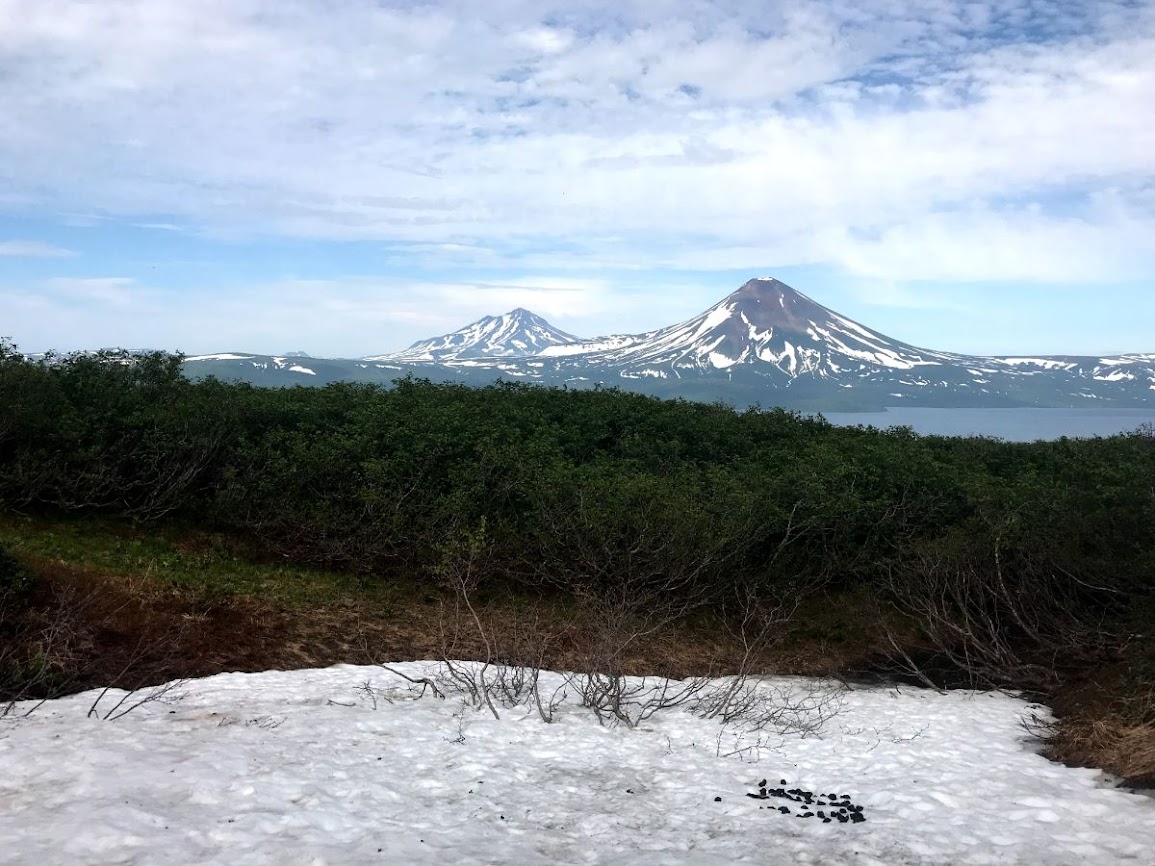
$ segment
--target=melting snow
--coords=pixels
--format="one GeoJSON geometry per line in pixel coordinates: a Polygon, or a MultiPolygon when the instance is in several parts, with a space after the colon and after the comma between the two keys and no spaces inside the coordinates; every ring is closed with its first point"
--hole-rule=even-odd
{"type": "Polygon", "coordinates": [[[623,378],[669,378],[665,371],[651,369],[641,369],[622,373],[623,378]]]}
{"type": "Polygon", "coordinates": [[[208,354],[185,357],[183,362],[190,362],[210,360],[250,360],[254,356],[225,353],[217,353],[215,354],[208,354]]]}
{"type": "Polygon", "coordinates": [[[1115,366],[1119,365],[1155,362],[1155,354],[1129,354],[1127,355],[1098,359],[1098,364],[1106,366],[1115,366]]]}
{"type": "Polygon", "coordinates": [[[1133,374],[1120,370],[1114,370],[1105,375],[1095,375],[1093,378],[1099,381],[1115,382],[1120,381],[1131,381],[1136,378],[1133,374]]]}
{"type": "MultiPolygon", "coordinates": [[[[188,683],[179,703],[150,703],[114,723],[85,718],[93,693],[50,702],[28,720],[0,726],[0,832],[6,864],[276,864],[337,863],[439,864],[588,864],[720,866],[733,863],[942,864],[984,863],[1077,866],[1148,862],[1155,835],[1155,801],[1101,786],[1099,772],[1050,764],[1029,743],[1020,719],[1040,709],[1003,694],[861,688],[847,692],[820,736],[745,732],[675,710],[656,715],[637,730],[601,727],[589,712],[568,703],[552,726],[512,709],[499,721],[449,700],[415,699],[400,679],[378,668],[340,666],[323,670],[221,675],[188,683]],[[848,796],[864,810],[862,824],[800,820],[796,800],[751,798],[764,785],[848,796]]],[[[761,686],[798,690],[802,681],[776,679],[761,686]]],[[[419,663],[399,666],[412,674],[428,668],[419,663]]]]}
{"type": "Polygon", "coordinates": [[[628,347],[638,342],[639,338],[633,335],[622,335],[595,339],[576,343],[551,346],[545,348],[537,354],[541,357],[560,357],[583,354],[611,351],[628,347]]]}
{"type": "Polygon", "coordinates": [[[707,313],[702,319],[697,328],[696,335],[700,335],[715,328],[728,320],[732,314],[735,307],[731,304],[725,304],[714,308],[707,313]]]}
{"type": "Polygon", "coordinates": [[[1076,368],[1077,364],[1070,362],[1062,361],[1055,359],[1048,359],[1021,357],[1006,357],[992,359],[1004,364],[1015,366],[1021,366],[1025,365],[1038,366],[1048,370],[1053,369],[1061,369],[1068,370],[1076,368]]]}

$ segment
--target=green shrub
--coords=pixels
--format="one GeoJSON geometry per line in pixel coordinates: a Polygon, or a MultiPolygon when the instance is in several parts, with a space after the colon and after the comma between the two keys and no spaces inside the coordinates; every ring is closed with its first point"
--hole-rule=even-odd
{"type": "Polygon", "coordinates": [[[0,546],[0,598],[26,596],[33,588],[35,584],[35,578],[19,560],[4,548],[0,546]]]}

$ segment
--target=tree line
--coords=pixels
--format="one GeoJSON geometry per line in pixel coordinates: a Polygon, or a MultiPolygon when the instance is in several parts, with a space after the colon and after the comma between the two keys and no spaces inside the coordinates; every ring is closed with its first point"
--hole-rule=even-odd
{"type": "Polygon", "coordinates": [[[0,348],[0,507],[13,512],[99,514],[141,523],[172,521],[242,534],[270,553],[296,562],[345,569],[378,579],[442,579],[468,571],[470,586],[533,585],[608,606],[634,605],[637,617],[673,599],[715,606],[741,594],[778,598],[804,589],[834,592],[864,588],[914,619],[941,656],[985,681],[1047,687],[1060,667],[1095,660],[1150,623],[1155,576],[1155,438],[1149,431],[1098,439],[1022,443],[915,435],[910,429],[842,428],[788,411],[732,408],[604,390],[570,390],[501,382],[479,388],[406,378],[391,385],[333,384],[323,388],[270,389],[183,376],[179,355],[108,352],[30,360],[6,344],[0,348]]]}

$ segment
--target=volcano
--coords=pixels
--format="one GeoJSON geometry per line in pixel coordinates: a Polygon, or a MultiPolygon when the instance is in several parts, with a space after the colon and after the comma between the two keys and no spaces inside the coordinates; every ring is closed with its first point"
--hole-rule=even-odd
{"type": "Polygon", "coordinates": [[[1111,356],[986,357],[936,351],[897,340],[843,316],[773,277],[752,279],[702,313],[677,324],[642,333],[582,339],[557,328],[540,316],[521,307],[499,316],[487,316],[453,332],[417,342],[401,351],[351,360],[309,359],[307,367],[278,358],[234,352],[186,359],[188,374],[241,379],[261,384],[322,384],[335,381],[391,382],[404,374],[484,386],[498,379],[582,388],[607,385],[661,396],[727,402],[737,405],[775,405],[809,410],[878,409],[888,406],[986,407],[1149,407],[1155,403],[1155,353],[1111,356]]]}
{"type": "Polygon", "coordinates": [[[456,331],[440,336],[416,342],[406,349],[398,352],[368,357],[366,361],[402,363],[436,363],[461,360],[496,358],[533,355],[551,346],[578,342],[579,338],[556,328],[543,318],[523,308],[518,308],[499,316],[486,316],[456,331]]]}
{"type": "Polygon", "coordinates": [[[762,278],[751,280],[702,314],[672,326],[639,335],[583,344],[561,345],[542,351],[541,357],[580,357],[589,365],[633,369],[636,374],[665,378],[730,370],[745,366],[766,374],[792,378],[803,375],[827,377],[874,367],[902,370],[948,363],[962,357],[918,348],[882,335],[832,311],[775,278],[762,278]]]}

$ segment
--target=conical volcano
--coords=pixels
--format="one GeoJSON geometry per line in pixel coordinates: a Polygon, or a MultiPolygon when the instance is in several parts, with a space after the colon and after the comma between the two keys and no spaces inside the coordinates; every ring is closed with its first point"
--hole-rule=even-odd
{"type": "Polygon", "coordinates": [[[367,361],[388,361],[402,363],[423,363],[478,359],[528,356],[536,354],[547,347],[577,342],[581,339],[556,328],[543,318],[523,308],[517,308],[500,316],[486,316],[454,332],[418,342],[399,352],[369,357],[367,361]]]}
{"type": "MultiPolygon", "coordinates": [[[[629,368],[627,375],[667,378],[712,371],[734,371],[745,368],[767,375],[792,378],[803,375],[824,377],[867,367],[909,369],[921,365],[940,365],[948,356],[898,342],[837,314],[775,278],[761,278],[750,281],[701,314],[679,324],[629,338],[625,344],[580,355],[584,362],[598,366],[629,368]]],[[[545,350],[542,355],[576,355],[574,345],[545,350]]]]}

